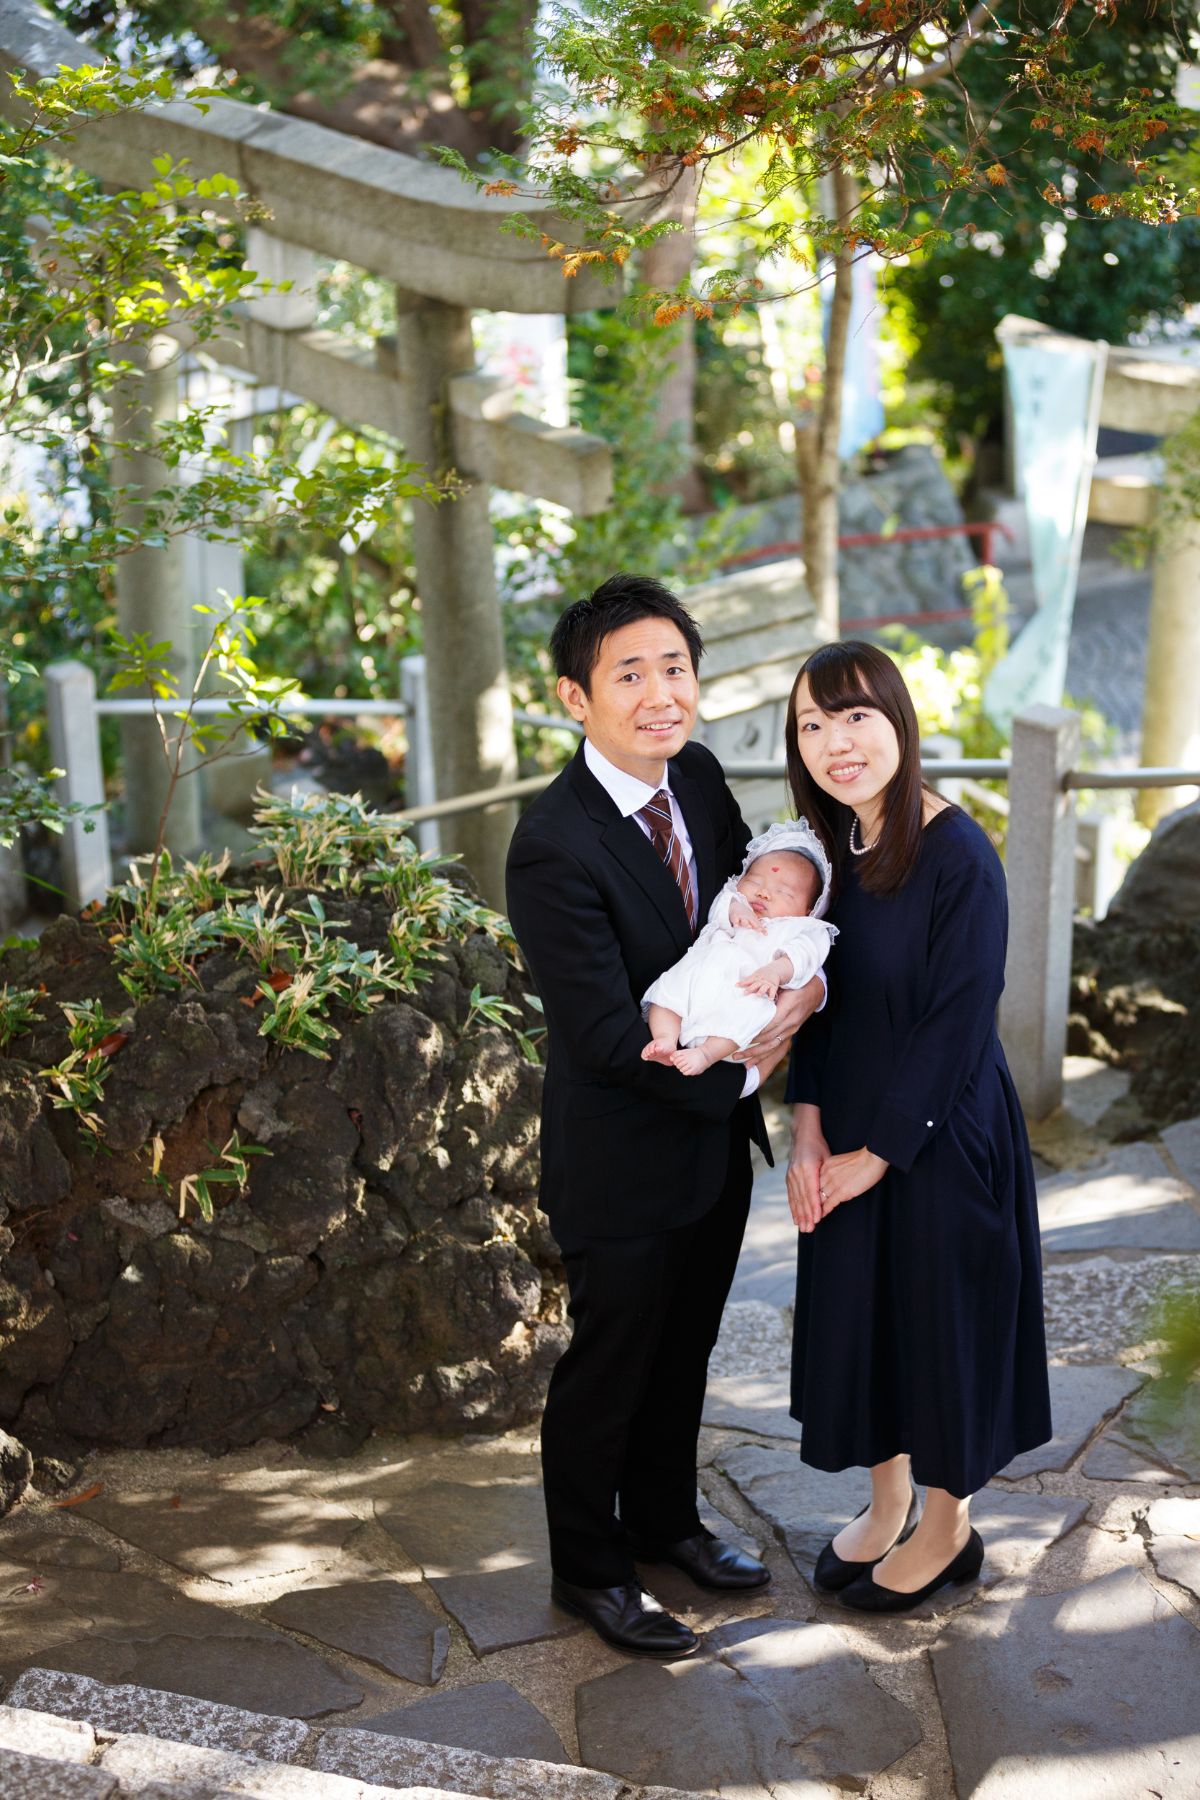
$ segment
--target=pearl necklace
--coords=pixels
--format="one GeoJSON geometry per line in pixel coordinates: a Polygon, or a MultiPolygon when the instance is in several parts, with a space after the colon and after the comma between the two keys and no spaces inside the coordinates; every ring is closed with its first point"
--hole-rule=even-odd
{"type": "Polygon", "coordinates": [[[878,836],[869,843],[864,844],[860,841],[856,843],[856,837],[860,836],[858,815],[855,814],[850,830],[848,843],[851,853],[857,856],[862,856],[875,848],[879,840],[878,836]]]}

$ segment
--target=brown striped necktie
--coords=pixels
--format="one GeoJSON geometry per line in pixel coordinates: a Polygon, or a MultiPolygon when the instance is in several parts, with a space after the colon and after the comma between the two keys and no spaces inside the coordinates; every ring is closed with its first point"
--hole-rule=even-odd
{"type": "Polygon", "coordinates": [[[647,804],[638,811],[638,815],[649,828],[652,843],[674,878],[682,896],[691,930],[695,932],[697,921],[697,907],[693,884],[683,849],[674,828],[668,791],[660,788],[647,804]]]}

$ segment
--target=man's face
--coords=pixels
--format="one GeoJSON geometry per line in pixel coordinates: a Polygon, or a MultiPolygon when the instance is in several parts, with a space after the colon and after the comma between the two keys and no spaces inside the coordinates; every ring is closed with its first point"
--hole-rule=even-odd
{"type": "Polygon", "coordinates": [[[649,616],[617,629],[602,640],[599,658],[591,674],[589,694],[566,676],[558,681],[558,694],[571,716],[582,723],[589,741],[615,766],[657,788],[661,784],[665,761],[684,747],[694,722],[698,703],[698,683],[682,633],[668,620],[649,616]]]}
{"type": "Polygon", "coordinates": [[[778,852],[768,854],[755,860],[738,882],[738,891],[759,917],[793,917],[808,915],[820,889],[820,878],[809,859],[795,853],[778,852]]]}

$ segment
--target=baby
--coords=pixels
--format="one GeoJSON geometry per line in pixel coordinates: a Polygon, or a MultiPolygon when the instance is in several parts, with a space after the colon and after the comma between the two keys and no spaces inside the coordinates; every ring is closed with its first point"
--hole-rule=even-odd
{"type": "Polygon", "coordinates": [[[830,866],[820,841],[804,819],[774,826],[750,843],[741,875],[729,881],[713,903],[707,922],[689,951],[650,986],[640,1003],[653,1037],[642,1051],[642,1059],[669,1063],[685,1075],[695,1075],[749,1044],[772,1018],[779,988],[804,986],[824,963],[837,929],[819,919],[830,901],[830,866]]]}

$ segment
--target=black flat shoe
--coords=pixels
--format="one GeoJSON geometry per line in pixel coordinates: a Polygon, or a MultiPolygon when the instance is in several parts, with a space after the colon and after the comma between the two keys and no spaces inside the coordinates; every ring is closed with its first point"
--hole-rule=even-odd
{"type": "Polygon", "coordinates": [[[669,1564],[680,1569],[702,1588],[723,1591],[735,1590],[750,1591],[766,1586],[771,1580],[771,1571],[751,1555],[706,1531],[698,1535],[670,1543],[657,1545],[631,1534],[628,1541],[636,1561],[669,1564]]]}
{"type": "MultiPolygon", "coordinates": [[[[845,1560],[834,1551],[832,1541],[826,1544],[819,1554],[815,1564],[812,1580],[814,1587],[823,1592],[840,1592],[867,1572],[893,1548],[907,1540],[915,1529],[918,1521],[916,1493],[911,1498],[904,1526],[892,1545],[876,1558],[866,1561],[845,1560]]],[[[865,1506],[856,1517],[860,1517],[869,1509],[865,1506]]]]}
{"type": "Polygon", "coordinates": [[[569,1583],[554,1575],[551,1585],[551,1598],[556,1605],[586,1621],[607,1642],[628,1653],[661,1658],[683,1658],[698,1649],[699,1639],[686,1625],[665,1611],[637,1582],[609,1588],[591,1588],[569,1583]]]}
{"type": "Polygon", "coordinates": [[[856,1610],[873,1613],[899,1613],[911,1610],[942,1587],[951,1584],[962,1585],[978,1578],[984,1559],[984,1546],[978,1532],[972,1528],[966,1545],[942,1571],[924,1586],[912,1593],[899,1592],[876,1583],[869,1572],[841,1592],[841,1604],[856,1610]]]}

